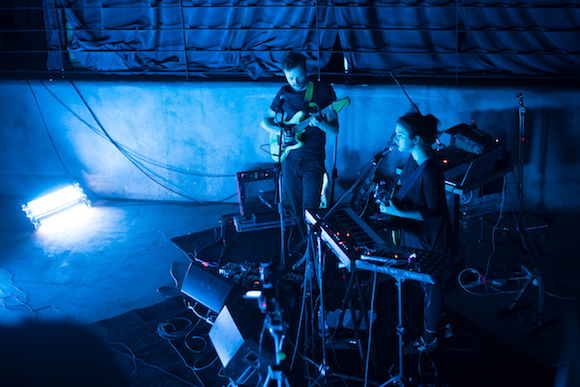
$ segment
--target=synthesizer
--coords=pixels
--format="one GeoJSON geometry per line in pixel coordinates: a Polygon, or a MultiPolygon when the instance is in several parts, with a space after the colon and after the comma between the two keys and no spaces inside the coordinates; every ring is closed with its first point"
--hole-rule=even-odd
{"type": "Polygon", "coordinates": [[[349,271],[360,270],[372,271],[389,275],[399,278],[434,284],[435,276],[451,263],[451,258],[427,251],[389,245],[361,218],[349,207],[335,209],[332,213],[313,213],[307,210],[305,214],[305,220],[312,226],[318,226],[320,237],[349,271]]]}

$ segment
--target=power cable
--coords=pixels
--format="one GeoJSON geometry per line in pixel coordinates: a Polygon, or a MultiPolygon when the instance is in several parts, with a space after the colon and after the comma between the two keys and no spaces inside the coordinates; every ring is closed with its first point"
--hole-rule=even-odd
{"type": "Polygon", "coordinates": [[[30,89],[36,105],[39,113],[41,117],[44,127],[51,142],[53,148],[67,176],[70,176],[69,172],[57,148],[53,138],[48,128],[46,121],[39,104],[38,100],[29,80],[27,80],[27,83],[30,89]]]}
{"type": "Polygon", "coordinates": [[[144,166],[139,160],[171,171],[194,176],[228,178],[235,176],[233,175],[213,175],[194,173],[173,167],[162,164],[139,154],[129,149],[112,138],[99,120],[97,116],[91,108],[75,84],[70,79],[69,81],[81,99],[100,129],[96,128],[83,119],[62,101],[42,82],[41,83],[56,100],[83,123],[100,136],[108,141],[115,146],[120,153],[128,160],[141,172],[147,177],[154,182],[167,190],[196,203],[221,203],[237,195],[235,193],[218,201],[202,201],[186,194],[176,188],[168,186],[162,177],[144,166]]]}

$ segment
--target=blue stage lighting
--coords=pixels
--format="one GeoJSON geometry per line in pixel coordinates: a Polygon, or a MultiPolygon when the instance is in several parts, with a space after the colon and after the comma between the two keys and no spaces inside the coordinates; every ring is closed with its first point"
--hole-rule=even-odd
{"type": "Polygon", "coordinates": [[[56,214],[62,213],[78,206],[89,207],[91,204],[86,195],[76,182],[75,183],[33,200],[22,206],[23,210],[36,228],[40,227],[42,221],[56,214]]]}

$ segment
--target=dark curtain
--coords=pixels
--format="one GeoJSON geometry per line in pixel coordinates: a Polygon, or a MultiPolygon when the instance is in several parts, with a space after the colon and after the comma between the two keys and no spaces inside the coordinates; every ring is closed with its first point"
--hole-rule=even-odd
{"type": "Polygon", "coordinates": [[[44,0],[49,52],[48,69],[61,69],[67,60],[78,68],[101,72],[128,74],[184,74],[197,76],[240,75],[255,79],[274,75],[279,69],[279,61],[284,52],[290,50],[299,51],[307,55],[310,70],[320,70],[328,64],[337,48],[335,44],[337,35],[350,73],[356,75],[379,75],[389,71],[408,76],[486,76],[490,75],[519,76],[580,75],[580,7],[572,3],[534,0],[449,0],[332,0],[317,2],[313,0],[83,0],[44,0]]]}
{"type": "Polygon", "coordinates": [[[379,73],[391,70],[399,74],[418,75],[477,75],[531,76],[557,74],[562,75],[580,75],[580,50],[573,45],[580,39],[580,9],[564,2],[514,1],[499,2],[494,0],[466,1],[384,1],[362,0],[353,5],[335,7],[337,28],[342,46],[353,71],[365,71],[371,73],[379,73]]]}
{"type": "MultiPolygon", "coordinates": [[[[59,2],[70,25],[67,49],[73,61],[77,60],[82,67],[96,71],[132,73],[147,73],[188,72],[199,76],[242,73],[256,79],[277,70],[280,57],[288,50],[300,51],[307,55],[309,68],[313,70],[328,63],[337,31],[328,31],[316,28],[319,19],[324,17],[325,10],[314,6],[313,0],[279,1],[249,1],[237,2],[216,0],[212,1],[170,0],[157,1],[121,0],[95,0],[81,1],[45,0],[59,2]]],[[[56,29],[59,20],[57,11],[49,20],[56,29]]]]}

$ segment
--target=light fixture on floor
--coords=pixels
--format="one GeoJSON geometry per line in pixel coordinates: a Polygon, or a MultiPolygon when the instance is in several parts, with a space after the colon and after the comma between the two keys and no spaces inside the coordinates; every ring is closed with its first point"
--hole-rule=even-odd
{"type": "Polygon", "coordinates": [[[33,200],[22,206],[23,210],[37,229],[42,223],[42,221],[54,215],[63,213],[79,206],[86,207],[90,207],[90,202],[81,187],[76,183],[63,188],[33,200]]]}

